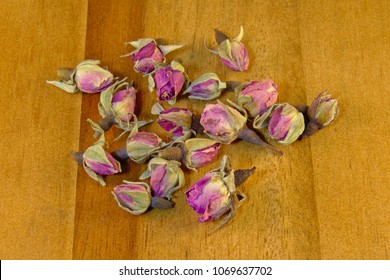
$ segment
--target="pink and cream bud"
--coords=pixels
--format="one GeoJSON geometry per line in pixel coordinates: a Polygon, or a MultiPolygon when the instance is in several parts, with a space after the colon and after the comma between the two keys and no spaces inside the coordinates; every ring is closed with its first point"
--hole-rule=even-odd
{"type": "Polygon", "coordinates": [[[124,181],[123,184],[118,185],[114,188],[112,193],[120,208],[134,215],[139,215],[147,211],[151,204],[151,194],[149,186],[145,183],[139,182],[134,182],[124,181]]]}

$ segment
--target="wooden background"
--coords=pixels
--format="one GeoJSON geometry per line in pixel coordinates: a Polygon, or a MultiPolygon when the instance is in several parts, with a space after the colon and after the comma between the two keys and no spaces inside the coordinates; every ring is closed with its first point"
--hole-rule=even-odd
{"type": "MultiPolygon", "coordinates": [[[[0,194],[0,259],[390,259],[390,157],[389,151],[390,111],[390,1],[171,1],[106,1],[2,0],[0,12],[0,81],[1,159],[0,194]],[[230,155],[235,169],[257,166],[257,171],[242,187],[248,198],[239,210],[233,221],[216,233],[206,237],[219,223],[199,224],[191,208],[184,203],[184,190],[209,170],[220,163],[200,169],[198,173],[186,171],[187,186],[175,194],[176,208],[163,211],[153,210],[141,216],[132,216],[118,207],[111,194],[111,189],[123,179],[136,180],[146,166],[130,163],[130,172],[107,178],[108,187],[101,187],[70,159],[69,152],[86,148],[95,141],[86,119],[99,120],[97,109],[98,95],[68,94],[46,84],[45,80],[54,79],[57,67],[74,66],[84,59],[98,59],[118,76],[127,76],[139,88],[138,99],[140,119],[147,119],[156,95],[148,93],[146,79],[132,70],[132,62],[119,56],[131,51],[123,42],[145,37],[161,38],[168,44],[185,43],[186,47],[168,55],[168,60],[179,59],[193,79],[205,72],[215,72],[224,80],[244,81],[271,77],[279,87],[279,100],[295,104],[310,103],[319,92],[327,88],[341,103],[341,112],[337,122],[308,139],[286,146],[277,146],[286,153],[282,157],[240,141],[221,148],[220,159],[223,153],[230,155]],[[249,71],[238,74],[222,66],[218,59],[203,47],[203,38],[213,41],[213,28],[220,28],[233,38],[237,35],[241,24],[245,28],[244,42],[248,49],[251,61],[249,71]]],[[[181,99],[177,103],[200,113],[205,103],[181,99]]],[[[167,140],[155,123],[145,129],[157,132],[167,140]]],[[[106,136],[111,141],[120,132],[113,128],[106,136]]],[[[123,140],[111,145],[111,149],[123,146],[123,140]]]]}

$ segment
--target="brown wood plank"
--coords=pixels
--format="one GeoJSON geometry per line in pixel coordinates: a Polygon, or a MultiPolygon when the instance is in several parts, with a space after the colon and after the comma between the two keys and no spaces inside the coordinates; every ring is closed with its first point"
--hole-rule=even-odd
{"type": "Polygon", "coordinates": [[[87,1],[5,1],[1,2],[0,17],[0,29],[1,33],[0,48],[0,81],[1,86],[0,113],[1,124],[0,131],[1,174],[0,179],[0,259],[71,259],[72,255],[75,192],[77,168],[69,156],[69,151],[78,149],[81,100],[81,95],[66,94],[44,82],[56,78],[56,68],[75,65],[84,57],[87,1]]]}
{"type": "Polygon", "coordinates": [[[341,109],[339,120],[327,129],[321,132],[310,140],[313,156],[313,166],[321,244],[321,254],[324,259],[390,259],[390,214],[389,209],[390,193],[389,189],[390,175],[390,146],[388,138],[390,134],[390,120],[388,116],[390,103],[390,52],[390,6],[388,1],[341,1],[323,2],[303,1],[300,10],[300,25],[304,60],[305,90],[310,102],[319,91],[327,88],[340,99],[341,109]]]}

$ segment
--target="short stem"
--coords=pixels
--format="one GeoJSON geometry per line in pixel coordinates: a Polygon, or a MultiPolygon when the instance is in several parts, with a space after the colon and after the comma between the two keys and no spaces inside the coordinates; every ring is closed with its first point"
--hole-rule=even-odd
{"type": "MultiPolygon", "coordinates": [[[[113,115],[107,115],[107,116],[101,119],[98,123],[98,124],[102,129],[105,132],[109,130],[114,123],[115,122],[114,117],[113,115]]],[[[96,131],[94,136],[96,137],[100,135],[100,132],[96,131]]]]}
{"type": "Polygon", "coordinates": [[[252,130],[245,126],[245,128],[240,132],[239,137],[241,139],[249,143],[261,146],[262,147],[271,150],[276,153],[281,155],[285,154],[283,152],[269,144],[262,140],[259,135],[258,135],[252,130]]]}
{"type": "Polygon", "coordinates": [[[300,104],[294,107],[296,108],[296,109],[304,115],[308,114],[307,113],[308,107],[306,104],[300,104]]]}
{"type": "Polygon", "coordinates": [[[252,167],[251,169],[245,169],[235,170],[234,173],[235,184],[236,186],[237,187],[244,183],[255,171],[256,169],[256,167],[252,167]]]}
{"type": "Polygon", "coordinates": [[[224,91],[229,92],[234,92],[236,88],[240,86],[241,84],[240,82],[236,81],[226,81],[226,89],[224,89],[224,91]]]}
{"type": "Polygon", "coordinates": [[[158,153],[158,156],[167,160],[169,160],[182,161],[183,157],[184,154],[182,149],[180,147],[174,146],[176,147],[169,147],[163,150],[158,153]]]}
{"type": "Polygon", "coordinates": [[[126,147],[119,149],[112,152],[111,154],[116,160],[121,161],[127,160],[129,157],[129,156],[127,152],[126,147]]]}
{"type": "Polygon", "coordinates": [[[303,139],[308,137],[312,135],[318,131],[318,130],[322,128],[322,125],[320,124],[316,121],[312,119],[306,124],[305,129],[300,138],[303,139]]]}
{"type": "Polygon", "coordinates": [[[217,29],[215,29],[215,38],[218,44],[219,45],[226,40],[230,39],[229,38],[227,35],[217,29]]]}
{"type": "Polygon", "coordinates": [[[152,197],[151,203],[151,207],[153,208],[162,209],[169,209],[174,207],[174,203],[171,201],[165,198],[161,197],[152,197]]]}
{"type": "Polygon", "coordinates": [[[83,157],[84,151],[80,151],[76,152],[71,152],[71,155],[76,162],[80,164],[83,164],[83,157]]]}
{"type": "Polygon", "coordinates": [[[200,119],[194,115],[192,117],[192,124],[191,129],[192,129],[198,134],[200,134],[204,133],[204,129],[200,122],[200,119]]]}
{"type": "Polygon", "coordinates": [[[57,75],[61,81],[68,81],[71,79],[71,75],[74,71],[74,68],[59,68],[57,71],[57,75]]]}

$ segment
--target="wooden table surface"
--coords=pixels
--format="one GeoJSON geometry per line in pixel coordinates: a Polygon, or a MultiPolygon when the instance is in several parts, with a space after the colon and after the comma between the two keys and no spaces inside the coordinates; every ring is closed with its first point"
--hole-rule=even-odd
{"type": "MultiPolygon", "coordinates": [[[[3,0],[0,15],[1,126],[0,227],[0,259],[390,259],[390,117],[390,1],[376,1],[157,1],[3,0]],[[56,79],[56,68],[76,65],[84,59],[100,59],[115,75],[133,79],[138,90],[139,118],[147,119],[156,95],[148,93],[146,79],[133,71],[131,60],[119,56],[133,50],[123,42],[145,38],[162,38],[167,44],[186,43],[185,47],[168,55],[169,60],[180,59],[192,79],[206,72],[215,72],[224,80],[246,81],[271,77],[279,87],[279,100],[294,104],[310,103],[319,92],[327,88],[339,100],[341,113],[335,123],[308,139],[285,146],[274,144],[286,153],[282,156],[239,141],[220,149],[219,161],[225,153],[231,157],[234,169],[257,166],[257,172],[241,187],[248,197],[230,224],[208,237],[218,223],[201,224],[197,222],[195,213],[184,201],[184,190],[209,170],[218,166],[218,161],[195,172],[185,171],[186,186],[175,194],[176,207],[169,210],[153,210],[141,216],[133,216],[118,207],[111,193],[112,188],[123,179],[136,180],[146,166],[130,163],[130,172],[107,178],[108,187],[102,187],[86,175],[69,156],[69,152],[85,149],[94,142],[93,133],[86,119],[98,120],[98,94],[68,94],[45,83],[49,79],[56,79]],[[244,42],[247,46],[251,61],[249,71],[238,74],[220,65],[220,61],[203,47],[203,37],[212,42],[214,28],[218,28],[235,38],[241,25],[245,28],[244,42]]],[[[205,102],[191,102],[181,97],[177,106],[187,106],[199,114],[205,102]]],[[[111,143],[120,130],[112,128],[107,134],[111,150],[123,145],[124,140],[111,143]]],[[[155,131],[167,139],[154,122],[144,130],[155,131]]]]}

